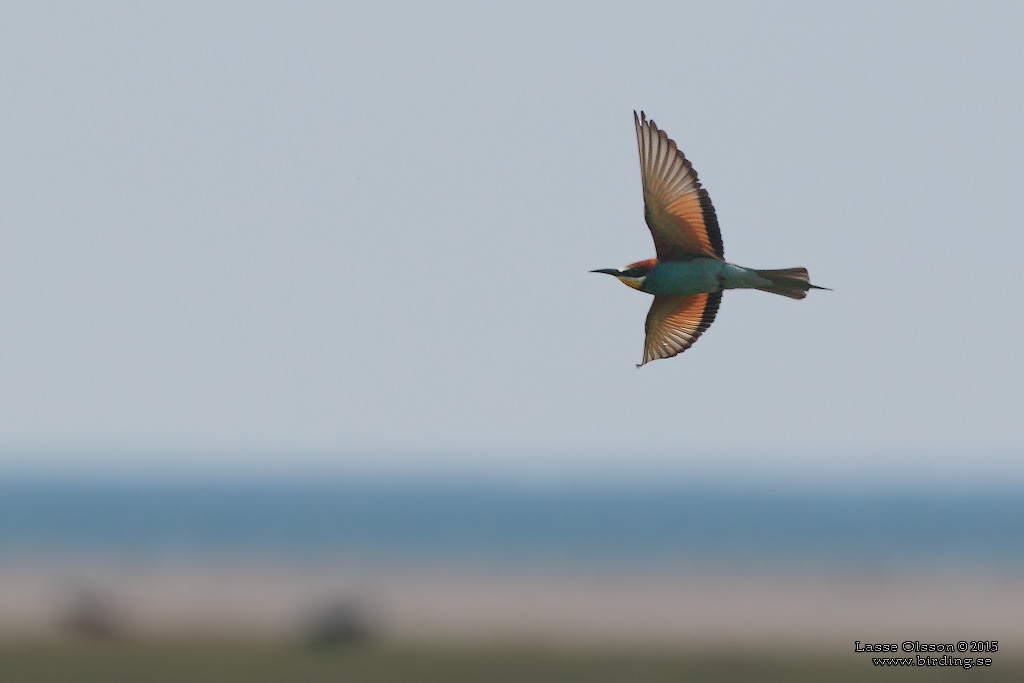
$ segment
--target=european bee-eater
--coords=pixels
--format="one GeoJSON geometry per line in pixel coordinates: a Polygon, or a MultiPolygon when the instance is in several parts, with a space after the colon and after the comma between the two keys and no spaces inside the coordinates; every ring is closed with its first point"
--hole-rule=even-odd
{"type": "Polygon", "coordinates": [[[625,284],[655,297],[645,323],[646,338],[642,365],[653,360],[672,357],[688,349],[713,322],[725,289],[757,289],[803,300],[809,289],[828,289],[810,284],[807,269],[756,270],[733,265],[724,260],[722,239],[714,208],[707,192],[699,183],[696,171],[671,139],[641,112],[639,117],[633,112],[639,149],[646,222],[653,236],[657,257],[632,263],[620,269],[600,269],[593,272],[612,274],[625,284]]]}

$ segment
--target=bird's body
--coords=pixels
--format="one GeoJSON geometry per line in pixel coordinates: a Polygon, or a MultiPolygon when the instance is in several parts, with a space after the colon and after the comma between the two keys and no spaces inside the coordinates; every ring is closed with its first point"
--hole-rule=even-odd
{"type": "Polygon", "coordinates": [[[726,289],[753,288],[764,288],[771,285],[769,281],[758,276],[756,271],[731,264],[724,261],[702,257],[692,257],[666,261],[659,261],[645,278],[640,291],[655,295],[677,295],[721,292],[726,289]]]}
{"type": "Polygon", "coordinates": [[[810,284],[807,269],[756,270],[731,264],[724,260],[722,239],[716,215],[707,192],[702,188],[690,163],[667,135],[642,114],[638,117],[634,113],[640,157],[645,205],[645,218],[654,239],[657,257],[633,263],[621,269],[602,269],[594,271],[614,275],[626,285],[655,296],[645,324],[646,337],[643,364],[652,360],[674,356],[690,347],[714,320],[724,289],[757,289],[797,299],[803,299],[809,289],[825,289],[810,284]]]}

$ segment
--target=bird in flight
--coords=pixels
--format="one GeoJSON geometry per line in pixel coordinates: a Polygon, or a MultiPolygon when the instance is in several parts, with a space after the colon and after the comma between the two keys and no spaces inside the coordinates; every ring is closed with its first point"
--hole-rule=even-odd
{"type": "Polygon", "coordinates": [[[713,322],[725,289],[756,289],[796,299],[804,299],[809,289],[828,289],[810,284],[807,269],[800,267],[775,270],[758,270],[737,266],[724,261],[722,238],[715,212],[707,191],[703,189],[691,164],[668,136],[642,113],[633,112],[639,149],[646,222],[653,236],[657,257],[636,262],[619,269],[612,268],[590,271],[613,275],[626,285],[655,296],[645,323],[646,336],[643,359],[637,368],[652,360],[672,357],[688,349],[713,322]]]}

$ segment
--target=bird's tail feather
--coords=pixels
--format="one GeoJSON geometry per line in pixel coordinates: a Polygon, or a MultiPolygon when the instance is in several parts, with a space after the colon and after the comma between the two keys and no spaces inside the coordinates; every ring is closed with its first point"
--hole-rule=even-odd
{"type": "Polygon", "coordinates": [[[760,277],[767,280],[772,284],[758,288],[762,290],[795,299],[802,299],[806,297],[809,289],[829,289],[810,284],[807,268],[798,267],[785,269],[769,270],[757,270],[753,271],[760,277]]]}

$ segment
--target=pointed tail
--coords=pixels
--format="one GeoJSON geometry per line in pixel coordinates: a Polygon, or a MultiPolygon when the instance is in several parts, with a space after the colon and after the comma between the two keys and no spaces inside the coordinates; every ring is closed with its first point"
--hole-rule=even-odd
{"type": "Polygon", "coordinates": [[[785,269],[769,270],[757,270],[753,271],[760,277],[767,280],[772,284],[758,288],[762,290],[795,299],[801,299],[805,298],[809,289],[818,289],[827,290],[827,288],[810,284],[807,268],[798,267],[785,269]]]}

